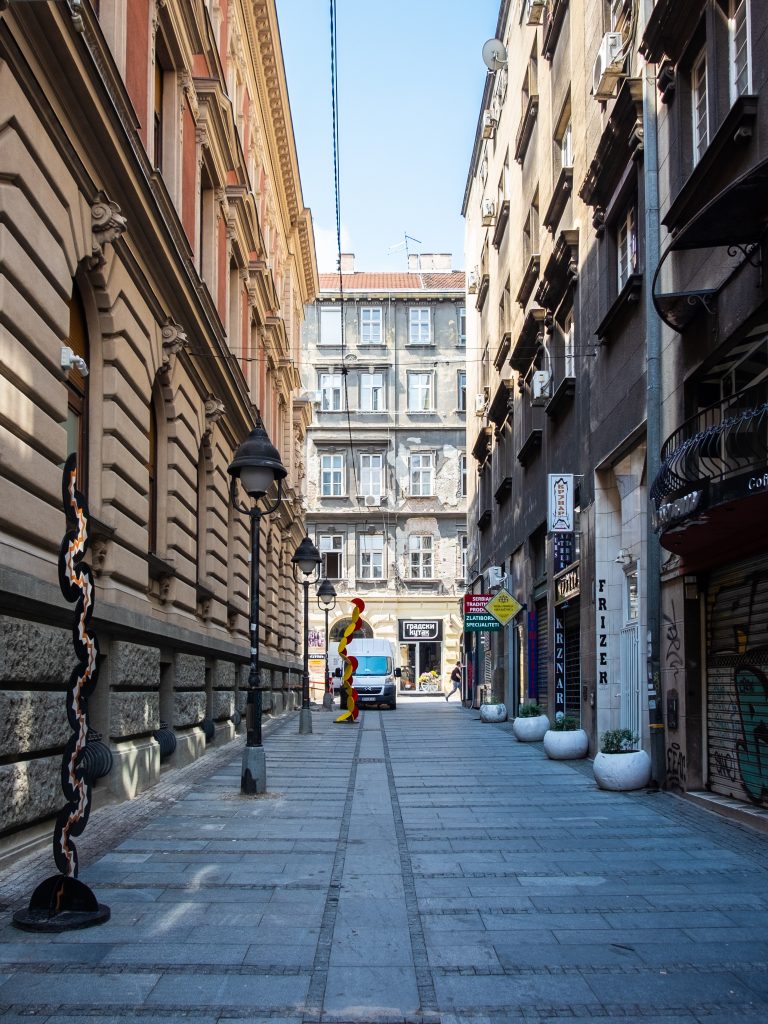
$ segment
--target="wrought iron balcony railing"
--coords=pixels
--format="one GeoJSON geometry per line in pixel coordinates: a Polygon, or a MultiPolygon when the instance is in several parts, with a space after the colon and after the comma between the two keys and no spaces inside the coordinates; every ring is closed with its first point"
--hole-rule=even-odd
{"type": "MultiPolygon", "coordinates": [[[[746,496],[755,489],[748,482],[744,491],[723,485],[758,472],[765,475],[768,470],[768,382],[761,382],[702,410],[679,427],[664,443],[661,453],[661,469],[651,488],[650,495],[656,510],[657,530],[662,531],[674,522],[702,511],[704,505],[714,505],[742,494],[746,496]]],[[[766,483],[759,482],[757,489],[766,490],[766,483]]]]}

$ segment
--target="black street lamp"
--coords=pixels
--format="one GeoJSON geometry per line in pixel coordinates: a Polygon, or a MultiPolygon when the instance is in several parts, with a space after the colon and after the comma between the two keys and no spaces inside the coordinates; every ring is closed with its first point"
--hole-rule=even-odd
{"type": "Polygon", "coordinates": [[[309,585],[317,580],[322,560],[320,553],[310,538],[306,536],[299,545],[292,559],[294,576],[297,582],[302,582],[304,589],[304,637],[303,666],[302,693],[302,707],[300,712],[299,729],[299,734],[311,734],[312,730],[309,690],[308,641],[309,585]],[[298,580],[297,567],[303,575],[303,580],[298,580]]]}
{"type": "Polygon", "coordinates": [[[329,628],[328,624],[329,614],[336,606],[336,592],[331,582],[326,578],[321,581],[317,591],[317,602],[319,607],[324,611],[325,619],[325,684],[331,695],[331,702],[333,697],[333,687],[330,680],[329,673],[329,628]]]}
{"type": "Polygon", "coordinates": [[[251,540],[250,621],[250,666],[246,710],[246,745],[243,757],[241,781],[241,792],[250,795],[266,792],[266,763],[262,740],[262,692],[259,659],[259,620],[260,614],[259,593],[260,519],[276,510],[282,498],[282,480],[288,475],[278,452],[271,442],[261,422],[239,447],[227,471],[231,474],[230,500],[234,509],[249,515],[251,540]],[[273,501],[262,509],[257,504],[277,481],[277,494],[273,501]],[[252,501],[250,505],[237,501],[237,480],[252,501]]]}

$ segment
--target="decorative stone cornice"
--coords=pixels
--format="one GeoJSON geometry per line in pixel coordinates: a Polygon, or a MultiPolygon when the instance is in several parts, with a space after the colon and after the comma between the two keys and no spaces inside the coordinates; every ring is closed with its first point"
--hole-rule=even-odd
{"type": "Polygon", "coordinates": [[[116,202],[109,200],[104,192],[99,192],[91,208],[91,221],[92,241],[91,256],[89,260],[89,267],[93,270],[105,264],[104,248],[106,244],[112,243],[126,230],[127,222],[120,212],[120,207],[116,202]]]}

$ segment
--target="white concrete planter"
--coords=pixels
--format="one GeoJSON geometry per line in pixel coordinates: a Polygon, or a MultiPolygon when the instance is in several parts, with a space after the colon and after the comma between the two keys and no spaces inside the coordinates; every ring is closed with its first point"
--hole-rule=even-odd
{"type": "Polygon", "coordinates": [[[550,759],[561,760],[579,759],[586,756],[589,745],[588,735],[584,729],[577,729],[573,730],[548,730],[545,734],[543,740],[544,751],[550,759]]]}
{"type": "Polygon", "coordinates": [[[632,751],[615,754],[598,753],[595,757],[593,764],[594,775],[599,787],[603,789],[617,791],[630,791],[645,787],[651,779],[651,761],[649,755],[644,751],[632,751]]]}
{"type": "Polygon", "coordinates": [[[507,718],[507,710],[506,705],[502,703],[496,704],[480,704],[480,718],[483,723],[495,723],[504,722],[507,718]]]}
{"type": "Polygon", "coordinates": [[[549,719],[545,714],[533,717],[516,717],[513,722],[512,730],[517,740],[521,742],[536,742],[541,741],[546,733],[549,729],[549,719]]]}

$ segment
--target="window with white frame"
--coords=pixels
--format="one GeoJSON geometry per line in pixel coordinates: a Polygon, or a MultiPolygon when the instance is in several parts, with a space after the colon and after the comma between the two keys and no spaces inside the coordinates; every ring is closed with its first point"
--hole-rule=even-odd
{"type": "Polygon", "coordinates": [[[341,312],[340,308],[329,306],[322,306],[320,310],[320,332],[319,343],[325,345],[341,345],[342,341],[341,312]]]}
{"type": "Polygon", "coordinates": [[[322,454],[321,459],[321,483],[320,492],[322,497],[336,497],[343,496],[345,492],[344,473],[344,454],[322,454]]]}
{"type": "Polygon", "coordinates": [[[344,407],[343,400],[343,385],[341,373],[321,373],[319,376],[319,386],[321,394],[321,411],[342,411],[344,407]]]}
{"type": "Polygon", "coordinates": [[[564,377],[575,378],[575,333],[573,312],[572,311],[567,314],[563,327],[564,377]]]}
{"type": "Polygon", "coordinates": [[[380,498],[383,493],[383,455],[363,453],[360,456],[360,495],[380,498]]]}
{"type": "Polygon", "coordinates": [[[361,307],[360,314],[360,339],[362,344],[381,344],[383,339],[382,326],[382,311],[381,307],[361,307]]]}
{"type": "Polygon", "coordinates": [[[729,39],[731,84],[731,99],[734,100],[740,96],[751,91],[750,31],[749,18],[749,9],[747,0],[729,0],[729,39]]]}
{"type": "Polygon", "coordinates": [[[572,121],[569,119],[559,140],[560,164],[561,168],[569,168],[573,166],[573,140],[572,121]]]}
{"type": "Polygon", "coordinates": [[[367,412],[377,412],[386,410],[386,400],[384,372],[362,372],[360,376],[360,411],[367,412]]]}
{"type": "Polygon", "coordinates": [[[468,540],[467,535],[461,535],[459,540],[460,544],[460,578],[465,581],[467,576],[467,562],[468,540]]]}
{"type": "Polygon", "coordinates": [[[410,460],[410,486],[411,496],[417,497],[432,496],[433,492],[435,457],[433,452],[411,453],[410,460]]]}
{"type": "Polygon", "coordinates": [[[343,579],[343,536],[339,534],[321,534],[318,538],[318,548],[322,557],[323,575],[327,578],[333,580],[343,579]]]}
{"type": "Polygon", "coordinates": [[[702,49],[692,66],[691,75],[691,96],[693,159],[694,164],[698,163],[707,148],[709,140],[709,123],[707,88],[707,71],[706,50],[702,49]]]}
{"type": "Polygon", "coordinates": [[[460,494],[463,498],[467,496],[467,457],[465,453],[460,453],[459,458],[460,494]]]}
{"type": "Polygon", "coordinates": [[[466,346],[466,310],[463,306],[458,309],[458,344],[461,346],[466,346]]]}
{"type": "Polygon", "coordinates": [[[384,580],[384,538],[382,534],[360,534],[359,539],[359,578],[366,580],[384,580]]]}
{"type": "Polygon", "coordinates": [[[457,407],[459,411],[466,411],[466,397],[467,379],[466,370],[459,370],[457,374],[457,407]]]}
{"type": "Polygon", "coordinates": [[[625,598],[624,605],[625,621],[629,623],[637,620],[639,615],[639,604],[638,573],[637,566],[633,565],[625,575],[625,598]]]}
{"type": "Polygon", "coordinates": [[[433,579],[433,538],[429,535],[411,535],[408,539],[409,563],[409,573],[411,579],[433,579]]]}
{"type": "Polygon", "coordinates": [[[429,307],[413,307],[409,309],[409,344],[422,345],[431,343],[431,319],[429,307]]]}
{"type": "Polygon", "coordinates": [[[412,372],[408,371],[408,412],[428,412],[434,410],[433,391],[434,376],[432,372],[412,372]]]}
{"type": "Polygon", "coordinates": [[[624,217],[618,226],[616,239],[617,249],[617,272],[618,292],[621,292],[632,274],[636,272],[637,262],[637,242],[635,209],[633,204],[628,208],[624,217]]]}

